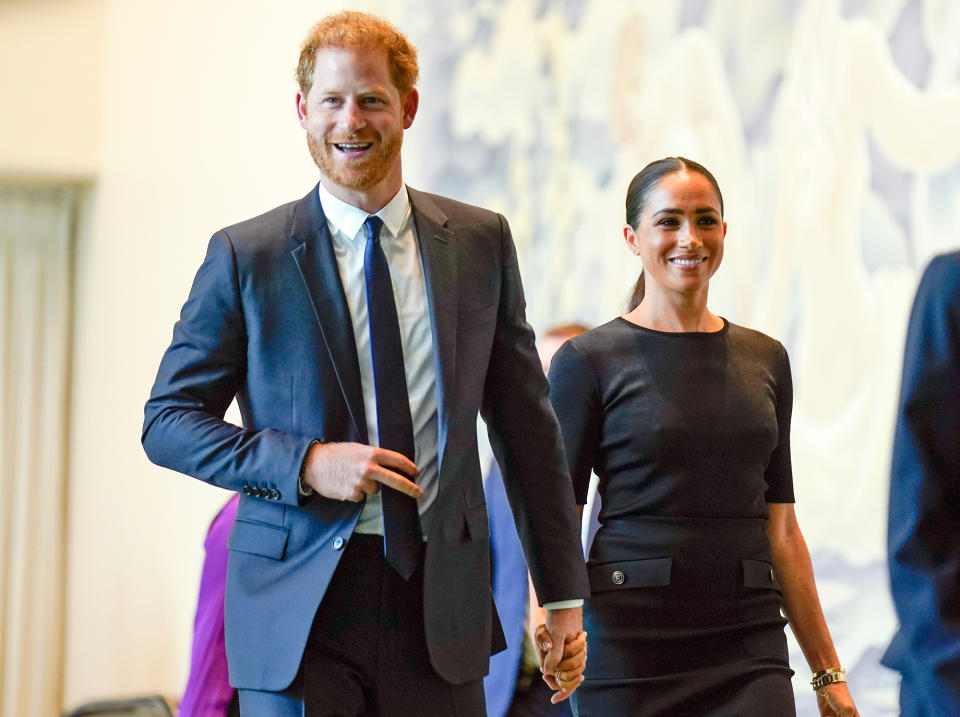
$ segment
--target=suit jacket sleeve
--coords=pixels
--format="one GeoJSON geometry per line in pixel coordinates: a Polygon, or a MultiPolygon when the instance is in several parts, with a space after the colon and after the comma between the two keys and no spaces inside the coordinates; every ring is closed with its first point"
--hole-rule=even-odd
{"type": "Polygon", "coordinates": [[[904,673],[904,685],[910,684],[927,709],[923,714],[960,714],[960,253],[935,258],[923,276],[912,311],[907,337],[892,466],[888,540],[892,589],[901,627],[884,661],[904,673]]]}
{"type": "Polygon", "coordinates": [[[311,440],[270,429],[256,430],[242,428],[222,420],[231,401],[244,388],[247,339],[235,249],[225,231],[211,238],[208,250],[174,330],[172,342],[164,355],[147,405],[141,441],[149,458],[155,463],[237,492],[247,486],[265,491],[264,497],[295,505],[300,501],[297,486],[300,469],[311,440]]]}
{"type": "Polygon", "coordinates": [[[501,232],[501,291],[496,330],[485,380],[481,411],[488,428],[491,444],[498,460],[539,603],[587,597],[589,592],[579,538],[579,527],[572,486],[567,469],[557,421],[549,400],[547,383],[536,351],[534,335],[525,318],[525,303],[515,248],[506,220],[499,216],[501,232]]]}

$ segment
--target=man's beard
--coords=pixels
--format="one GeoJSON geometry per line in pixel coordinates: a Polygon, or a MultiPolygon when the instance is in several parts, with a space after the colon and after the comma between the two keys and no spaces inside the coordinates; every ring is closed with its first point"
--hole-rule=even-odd
{"type": "MultiPolygon", "coordinates": [[[[323,175],[338,185],[348,189],[362,191],[374,186],[383,180],[391,170],[397,160],[401,150],[403,133],[399,132],[389,138],[382,144],[374,143],[370,154],[360,159],[352,160],[348,157],[335,158],[339,150],[331,143],[317,139],[307,131],[307,141],[310,154],[323,175]]],[[[354,138],[346,138],[342,141],[364,141],[354,138]]]]}

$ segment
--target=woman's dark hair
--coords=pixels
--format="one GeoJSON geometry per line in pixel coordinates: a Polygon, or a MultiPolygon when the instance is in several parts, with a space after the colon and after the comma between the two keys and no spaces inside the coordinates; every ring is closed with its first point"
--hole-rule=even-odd
{"type": "MultiPolygon", "coordinates": [[[[723,197],[718,182],[709,170],[695,161],[681,157],[669,157],[649,163],[630,182],[626,197],[626,222],[635,229],[638,227],[643,210],[646,208],[649,192],[666,176],[683,171],[699,173],[709,181],[717,193],[720,205],[721,219],[724,211],[723,197]]],[[[631,292],[627,305],[627,313],[636,308],[642,300],[645,292],[645,282],[642,270],[631,292]]]]}

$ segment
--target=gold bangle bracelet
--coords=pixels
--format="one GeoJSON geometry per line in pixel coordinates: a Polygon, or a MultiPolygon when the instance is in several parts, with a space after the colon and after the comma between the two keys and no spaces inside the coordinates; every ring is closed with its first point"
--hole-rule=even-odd
{"type": "Polygon", "coordinates": [[[816,691],[831,684],[847,681],[845,668],[830,668],[814,673],[810,683],[815,692],[816,691]]]}

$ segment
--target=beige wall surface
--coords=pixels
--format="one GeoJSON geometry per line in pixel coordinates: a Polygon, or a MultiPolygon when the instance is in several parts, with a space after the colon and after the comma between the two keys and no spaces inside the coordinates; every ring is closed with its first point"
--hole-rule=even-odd
{"type": "MultiPolygon", "coordinates": [[[[625,184],[647,160],[682,153],[713,167],[725,192],[729,231],[725,258],[711,296],[714,311],[783,339],[792,357],[796,386],[793,443],[799,514],[814,556],[824,602],[864,715],[894,715],[895,677],[876,664],[894,625],[883,571],[887,468],[905,319],[919,272],[930,256],[960,244],[960,50],[960,13],[952,0],[808,0],[774,3],[763,0],[585,0],[581,2],[374,0],[350,4],[394,19],[421,49],[421,112],[406,138],[404,169],[408,183],[506,212],[517,240],[534,327],[575,320],[597,324],[615,315],[639,267],[624,250],[619,233],[625,184]]],[[[298,45],[312,21],[343,4],[329,1],[210,0],[0,1],[0,92],[16,111],[0,110],[0,173],[92,176],[97,186],[78,254],[70,474],[65,705],[96,697],[183,689],[205,528],[227,494],[149,464],[139,446],[142,406],[211,232],[304,194],[317,180],[294,111],[293,71],[298,45]]],[[[812,714],[805,669],[794,647],[801,715],[812,714]]]]}
{"type": "Polygon", "coordinates": [[[42,177],[88,178],[98,169],[101,144],[103,83],[105,65],[105,26],[106,2],[99,0],[6,0],[0,5],[0,175],[42,177]]]}

